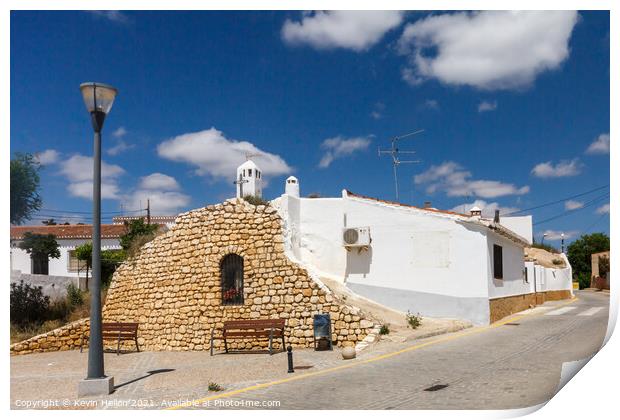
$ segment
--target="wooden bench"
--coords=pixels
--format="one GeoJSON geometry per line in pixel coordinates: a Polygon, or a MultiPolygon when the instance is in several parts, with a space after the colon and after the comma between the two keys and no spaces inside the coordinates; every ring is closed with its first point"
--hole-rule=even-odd
{"type": "MultiPolygon", "coordinates": [[[[284,332],[286,319],[262,319],[260,320],[246,320],[224,321],[222,329],[222,336],[217,338],[223,339],[226,353],[228,353],[227,339],[262,337],[269,338],[269,354],[273,355],[273,338],[282,340],[282,351],[285,351],[285,336],[284,332]]],[[[213,328],[211,333],[210,348],[210,354],[213,356],[215,333],[215,328],[213,328]]]]}
{"type": "MultiPolygon", "coordinates": [[[[102,325],[102,340],[111,339],[117,340],[117,347],[116,354],[120,355],[120,342],[130,340],[134,341],[137,351],[140,352],[137,337],[139,323],[113,322],[104,322],[102,325]]],[[[86,337],[87,340],[90,336],[82,335],[82,342],[80,346],[80,352],[82,352],[82,348],[86,337]]]]}

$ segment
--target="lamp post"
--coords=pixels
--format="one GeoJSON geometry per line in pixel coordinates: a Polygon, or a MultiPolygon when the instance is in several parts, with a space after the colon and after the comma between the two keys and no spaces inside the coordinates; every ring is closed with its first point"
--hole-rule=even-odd
{"type": "Polygon", "coordinates": [[[543,233],[541,241],[541,245],[545,244],[544,243],[544,240],[547,235],[547,233],[543,233]]]}
{"type": "Polygon", "coordinates": [[[117,93],[116,89],[108,85],[90,82],[81,84],[80,88],[85,105],[91,117],[91,121],[94,133],[93,174],[93,192],[92,267],[92,284],[90,288],[91,297],[90,302],[90,327],[87,377],[78,384],[78,395],[83,396],[109,394],[114,390],[113,377],[105,377],[104,366],[102,330],[101,291],[101,236],[100,231],[101,217],[101,132],[105,119],[111,108],[117,93]]]}
{"type": "Polygon", "coordinates": [[[563,232],[561,234],[561,251],[563,255],[564,252],[564,236],[565,236],[563,232]]]}

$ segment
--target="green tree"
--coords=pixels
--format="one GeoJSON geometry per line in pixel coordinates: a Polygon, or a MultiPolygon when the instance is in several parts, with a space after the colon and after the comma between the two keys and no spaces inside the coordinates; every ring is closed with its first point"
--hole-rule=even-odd
{"type": "Polygon", "coordinates": [[[37,211],[41,208],[42,202],[38,192],[40,179],[38,174],[40,167],[31,154],[16,153],[14,159],[11,159],[10,166],[10,224],[21,224],[28,219],[37,211]]]}
{"type": "Polygon", "coordinates": [[[113,275],[116,269],[125,259],[126,254],[123,249],[112,249],[108,250],[104,250],[101,252],[102,268],[102,285],[105,287],[109,286],[113,275]]]}
{"type": "Polygon", "coordinates": [[[125,221],[126,233],[120,237],[120,244],[124,251],[129,251],[133,248],[136,248],[136,244],[143,244],[153,239],[160,225],[155,224],[149,224],[145,223],[144,218],[140,218],[129,221],[130,222],[125,221]]]}
{"type": "Polygon", "coordinates": [[[31,232],[25,232],[22,241],[18,244],[19,248],[24,250],[31,255],[31,258],[35,266],[33,268],[33,274],[47,274],[47,271],[49,258],[54,258],[56,259],[60,257],[59,245],[57,243],[55,235],[51,234],[44,235],[42,234],[34,234],[31,232]]]}
{"type": "Polygon", "coordinates": [[[580,288],[589,287],[591,275],[591,254],[609,250],[610,248],[610,239],[605,233],[594,233],[589,235],[583,235],[568,246],[567,251],[567,256],[573,270],[573,277],[580,280],[580,288]]]}
{"type": "Polygon", "coordinates": [[[86,261],[86,283],[88,286],[89,272],[91,268],[92,258],[92,242],[87,242],[83,244],[76,247],[74,251],[76,258],[80,261],[86,261]]]}

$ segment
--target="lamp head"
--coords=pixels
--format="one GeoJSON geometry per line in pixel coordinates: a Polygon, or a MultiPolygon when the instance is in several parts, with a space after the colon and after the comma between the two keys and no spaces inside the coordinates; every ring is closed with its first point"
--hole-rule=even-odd
{"type": "Polygon", "coordinates": [[[96,132],[100,131],[103,125],[105,118],[111,109],[117,93],[117,89],[111,86],[101,83],[88,82],[80,84],[80,88],[85,105],[88,111],[91,115],[93,127],[96,132]]]}

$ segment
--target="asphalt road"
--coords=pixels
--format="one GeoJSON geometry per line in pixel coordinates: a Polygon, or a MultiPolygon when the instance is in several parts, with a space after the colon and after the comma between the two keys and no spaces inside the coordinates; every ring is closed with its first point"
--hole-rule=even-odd
{"type": "MultiPolygon", "coordinates": [[[[591,292],[577,292],[578,300],[554,309],[539,307],[532,314],[503,325],[466,334],[454,334],[445,340],[428,339],[432,344],[393,356],[335,371],[239,393],[228,398],[224,396],[214,408],[249,408],[247,401],[272,405],[275,400],[281,409],[504,409],[529,407],[546,401],[554,395],[558,386],[563,362],[583,359],[598,351],[605,336],[608,318],[609,296],[591,292]]],[[[563,302],[548,302],[547,305],[557,305],[563,302]]]]}

